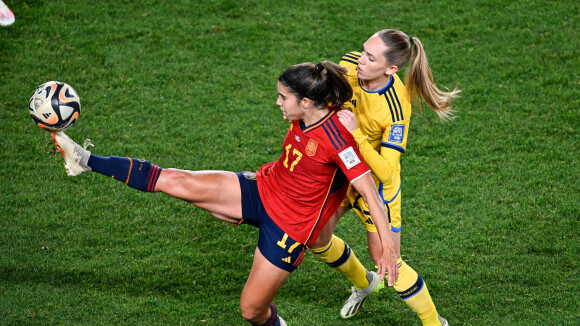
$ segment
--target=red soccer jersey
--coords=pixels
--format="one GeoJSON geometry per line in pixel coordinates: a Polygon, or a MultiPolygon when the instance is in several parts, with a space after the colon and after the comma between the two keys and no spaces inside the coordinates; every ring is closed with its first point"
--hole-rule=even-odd
{"type": "Polygon", "coordinates": [[[339,121],[335,111],[331,110],[328,115],[316,123],[307,127],[298,121],[293,121],[285,138],[282,156],[276,161],[263,165],[257,173],[257,177],[259,193],[266,210],[274,222],[291,237],[295,240],[310,247],[314,242],[323,227],[344,199],[348,185],[347,179],[351,182],[371,170],[363,159],[352,136],[339,121]]]}

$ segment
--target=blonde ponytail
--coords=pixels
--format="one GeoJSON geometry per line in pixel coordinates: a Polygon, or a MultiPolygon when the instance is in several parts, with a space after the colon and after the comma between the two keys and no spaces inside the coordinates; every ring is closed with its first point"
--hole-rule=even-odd
{"type": "Polygon", "coordinates": [[[454,111],[452,107],[452,101],[456,98],[461,91],[456,88],[454,90],[447,92],[441,90],[435,85],[430,67],[428,63],[427,57],[422,44],[418,38],[411,38],[415,48],[413,51],[410,65],[405,78],[405,84],[409,95],[412,101],[417,102],[423,99],[428,106],[436,113],[440,120],[445,121],[455,118],[454,111]]]}
{"type": "Polygon", "coordinates": [[[408,93],[412,101],[416,103],[420,103],[422,99],[437,115],[443,122],[454,118],[454,111],[452,108],[452,101],[456,98],[461,91],[456,88],[453,91],[447,92],[442,91],[435,85],[430,67],[421,41],[415,37],[409,37],[404,33],[400,31],[391,29],[387,29],[376,33],[386,45],[387,49],[384,55],[388,64],[396,66],[400,68],[410,60],[411,62],[405,78],[405,85],[408,93]]]}

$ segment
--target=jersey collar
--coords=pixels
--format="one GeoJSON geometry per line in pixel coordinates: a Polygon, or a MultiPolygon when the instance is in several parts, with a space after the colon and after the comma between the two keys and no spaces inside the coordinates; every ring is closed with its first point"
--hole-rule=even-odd
{"type": "Polygon", "coordinates": [[[392,74],[386,86],[379,90],[374,92],[368,91],[364,89],[361,83],[360,78],[358,80],[359,87],[365,92],[368,93],[380,93],[385,92],[385,90],[392,86],[394,82],[394,78],[392,74]]]}
{"type": "Polygon", "coordinates": [[[320,126],[334,115],[337,112],[333,109],[330,109],[328,114],[321,119],[317,122],[309,126],[305,125],[302,120],[299,121],[300,129],[304,132],[302,133],[306,133],[320,126]]]}

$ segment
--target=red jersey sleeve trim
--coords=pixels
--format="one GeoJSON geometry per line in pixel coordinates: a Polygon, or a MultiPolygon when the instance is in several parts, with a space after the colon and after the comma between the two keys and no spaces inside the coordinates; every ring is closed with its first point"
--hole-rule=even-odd
{"type": "Polygon", "coordinates": [[[357,177],[350,181],[350,183],[352,183],[359,179],[360,178],[368,173],[372,172],[371,171],[370,169],[368,170],[364,173],[363,173],[357,177]]]}

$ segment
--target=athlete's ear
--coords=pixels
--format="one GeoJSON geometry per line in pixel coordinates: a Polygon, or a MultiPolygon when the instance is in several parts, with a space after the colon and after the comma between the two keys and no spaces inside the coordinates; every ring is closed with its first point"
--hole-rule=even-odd
{"type": "Polygon", "coordinates": [[[392,75],[396,73],[397,71],[398,73],[399,67],[392,65],[394,66],[390,66],[386,69],[385,74],[388,75],[392,75]]]}
{"type": "Polygon", "coordinates": [[[312,100],[307,98],[303,98],[300,102],[300,104],[303,109],[307,109],[309,108],[313,105],[313,101],[312,100]]]}

